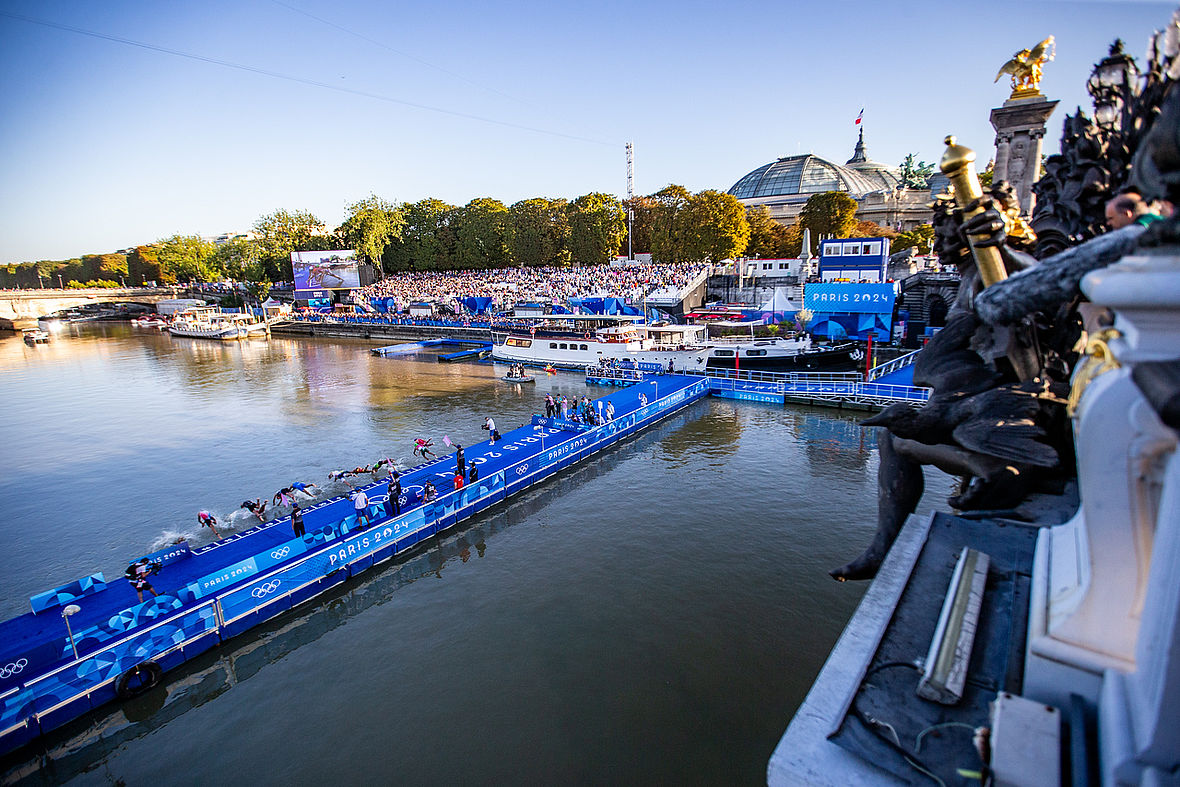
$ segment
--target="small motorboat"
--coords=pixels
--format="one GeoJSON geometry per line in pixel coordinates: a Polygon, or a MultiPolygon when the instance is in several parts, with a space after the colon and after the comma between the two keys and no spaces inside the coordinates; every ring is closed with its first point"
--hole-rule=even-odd
{"type": "Polygon", "coordinates": [[[506,382],[519,383],[535,383],[535,378],[531,376],[503,376],[499,379],[506,382]]]}
{"type": "Polygon", "coordinates": [[[50,335],[47,331],[40,329],[25,329],[23,332],[23,339],[26,344],[33,345],[44,343],[48,343],[51,339],[50,335]]]}

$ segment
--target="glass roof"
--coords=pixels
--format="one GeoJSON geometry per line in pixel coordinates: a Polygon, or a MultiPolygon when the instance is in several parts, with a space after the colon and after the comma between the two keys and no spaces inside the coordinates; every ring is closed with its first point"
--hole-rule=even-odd
{"type": "Polygon", "coordinates": [[[838,165],[810,154],[779,159],[756,169],[743,177],[728,192],[739,199],[821,193],[829,191],[846,191],[856,197],[891,186],[873,177],[873,173],[862,173],[850,168],[838,165]]]}

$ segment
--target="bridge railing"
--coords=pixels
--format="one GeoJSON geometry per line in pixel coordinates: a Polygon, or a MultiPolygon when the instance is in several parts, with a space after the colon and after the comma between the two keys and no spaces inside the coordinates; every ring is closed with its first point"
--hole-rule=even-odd
{"type": "Polygon", "coordinates": [[[725,368],[708,368],[702,371],[686,371],[681,373],[700,375],[715,378],[742,380],[753,382],[780,382],[794,384],[811,382],[816,383],[841,382],[858,382],[862,379],[860,372],[776,372],[737,370],[725,368]]]}

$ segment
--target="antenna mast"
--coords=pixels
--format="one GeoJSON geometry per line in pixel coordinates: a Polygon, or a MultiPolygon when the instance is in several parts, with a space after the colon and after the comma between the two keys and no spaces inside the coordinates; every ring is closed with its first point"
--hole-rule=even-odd
{"type": "Polygon", "coordinates": [[[634,260],[632,249],[633,209],[633,142],[626,142],[626,166],[627,188],[628,210],[628,261],[634,260]]]}

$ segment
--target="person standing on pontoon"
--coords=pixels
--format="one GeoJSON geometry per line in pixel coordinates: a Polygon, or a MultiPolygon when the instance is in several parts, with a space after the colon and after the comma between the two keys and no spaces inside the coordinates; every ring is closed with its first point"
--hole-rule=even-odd
{"type": "Polygon", "coordinates": [[[368,525],[369,517],[368,507],[369,503],[368,498],[363,490],[357,489],[352,493],[351,498],[354,503],[355,516],[358,530],[363,530],[368,525]]]}

